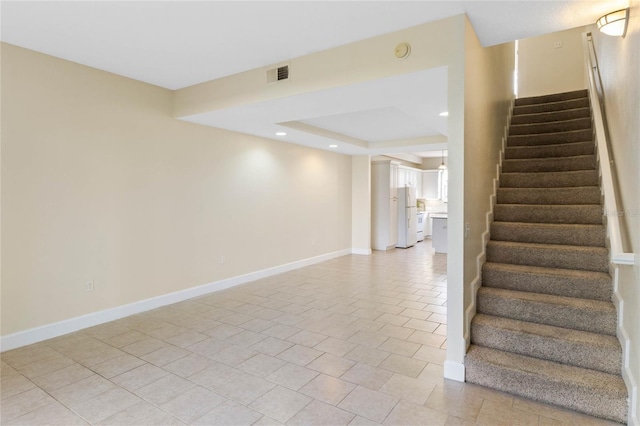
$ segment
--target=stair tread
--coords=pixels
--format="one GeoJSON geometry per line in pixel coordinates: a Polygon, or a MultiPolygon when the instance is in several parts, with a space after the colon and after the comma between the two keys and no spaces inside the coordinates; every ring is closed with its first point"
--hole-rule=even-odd
{"type": "MultiPolygon", "coordinates": [[[[566,171],[541,171],[519,172],[502,172],[501,175],[510,175],[508,176],[517,175],[535,176],[550,175],[560,174],[563,175],[576,175],[588,173],[592,173],[592,170],[570,170],[566,171]]],[[[511,160],[516,160],[514,159],[508,159],[511,160]]],[[[503,161],[508,161],[507,159],[503,161]]]]}
{"type": "Polygon", "coordinates": [[[567,110],[578,108],[590,108],[590,102],[587,96],[577,98],[534,104],[524,104],[520,105],[518,101],[515,102],[513,110],[513,116],[550,112],[561,112],[567,110]]]}
{"type": "Polygon", "coordinates": [[[503,171],[500,176],[500,188],[520,188],[537,187],[552,188],[571,187],[576,185],[576,183],[580,183],[586,186],[599,186],[598,174],[596,169],[588,170],[552,171],[515,171],[513,172],[503,171]]]}
{"type": "Polygon", "coordinates": [[[561,157],[542,157],[509,159],[505,159],[502,163],[502,171],[507,172],[547,172],[560,171],[583,170],[595,170],[597,163],[595,154],[588,154],[586,155],[580,155],[561,157]]]}
{"type": "Polygon", "coordinates": [[[620,349],[619,343],[616,337],[608,335],[583,331],[543,324],[484,314],[479,313],[474,316],[472,323],[480,324],[485,326],[547,338],[583,344],[587,344],[593,346],[614,349],[620,349]]]}
{"type": "Polygon", "coordinates": [[[618,374],[622,357],[621,348],[615,336],[571,329],[564,327],[527,321],[500,316],[481,314],[477,314],[471,322],[471,342],[475,344],[514,353],[599,371],[611,374],[618,374]]]}
{"type": "Polygon", "coordinates": [[[611,280],[610,274],[603,272],[579,270],[575,270],[560,268],[554,268],[535,266],[513,264],[493,262],[486,262],[485,267],[513,272],[539,274],[537,275],[546,275],[566,277],[585,278],[594,278],[598,277],[602,279],[611,280]]]}
{"type": "Polygon", "coordinates": [[[515,142],[527,142],[524,146],[569,143],[588,140],[593,140],[593,133],[592,129],[579,129],[577,130],[569,130],[560,132],[542,133],[519,135],[509,135],[508,138],[507,146],[523,146],[522,144],[515,144],[515,142]]]}
{"type": "Polygon", "coordinates": [[[592,271],[605,272],[609,270],[609,262],[608,249],[604,247],[592,246],[583,246],[559,244],[537,243],[506,241],[489,241],[486,248],[486,257],[488,261],[494,262],[541,266],[592,271]]]}
{"type": "Polygon", "coordinates": [[[496,203],[494,210],[494,221],[498,221],[540,223],[582,224],[603,224],[603,219],[602,204],[583,204],[579,205],[567,204],[562,205],[556,204],[528,204],[496,203]]]}
{"type": "MultiPolygon", "coordinates": [[[[576,134],[580,134],[585,132],[591,129],[573,129],[571,130],[566,130],[553,132],[543,133],[524,134],[514,135],[508,135],[511,137],[541,137],[547,135],[555,135],[576,134]]],[[[573,141],[571,143],[575,142],[577,141],[573,141]]],[[[555,143],[558,144],[562,144],[560,143],[555,143]]]]}
{"type": "Polygon", "coordinates": [[[606,247],[606,229],[604,225],[600,224],[571,224],[549,223],[523,222],[495,221],[490,225],[491,240],[498,241],[509,241],[531,243],[539,243],[569,245],[606,247]]]}
{"type": "Polygon", "coordinates": [[[592,145],[594,141],[586,140],[585,141],[573,142],[562,143],[556,144],[550,144],[519,146],[511,146],[504,148],[507,150],[529,150],[545,148],[557,148],[571,146],[575,146],[585,144],[587,143],[592,145]]]}
{"type": "Polygon", "coordinates": [[[495,365],[513,372],[522,372],[529,375],[540,376],[551,382],[562,382],[574,387],[582,388],[586,387],[596,391],[604,392],[626,399],[627,390],[621,375],[615,375],[597,371],[527,356],[471,344],[467,356],[495,365]]]}
{"type": "Polygon", "coordinates": [[[563,144],[534,145],[518,146],[510,146],[505,149],[505,159],[547,158],[566,157],[581,155],[592,155],[595,151],[595,144],[591,141],[581,141],[579,142],[570,142],[563,144]]]}
{"type": "Polygon", "coordinates": [[[526,206],[546,208],[552,209],[569,208],[583,208],[586,206],[594,206],[601,207],[601,204],[584,204],[576,205],[568,204],[564,205],[558,204],[543,204],[545,205],[537,204],[519,204],[503,203],[499,203],[499,205],[504,206],[516,206],[521,207],[526,206]]]}
{"type": "Polygon", "coordinates": [[[596,185],[580,185],[582,186],[560,187],[526,187],[522,188],[518,187],[501,187],[497,189],[500,191],[518,191],[543,190],[545,191],[556,192],[573,191],[583,189],[588,189],[590,190],[595,189],[599,189],[600,187],[596,185]]]}
{"type": "MultiPolygon", "coordinates": [[[[562,124],[566,123],[575,122],[586,121],[586,119],[590,119],[590,117],[580,117],[574,118],[545,122],[537,123],[528,123],[514,124],[509,127],[517,127],[536,126],[556,124],[562,124]]],[[[540,115],[538,114],[528,114],[531,115],[540,115]]],[[[523,117],[520,114],[519,117],[523,117]]],[[[567,111],[566,109],[562,112],[567,111]]],[[[552,112],[548,114],[553,114],[552,112]]]]}
{"type": "Polygon", "coordinates": [[[565,161],[569,159],[574,160],[584,158],[595,158],[595,154],[589,154],[585,155],[581,155],[562,157],[538,158],[527,158],[509,159],[505,159],[504,162],[544,162],[561,161],[565,161]]]}
{"type": "Polygon", "coordinates": [[[577,205],[592,204],[601,202],[601,193],[598,186],[576,186],[572,187],[528,187],[524,188],[518,187],[500,187],[497,191],[497,203],[525,204],[552,205],[577,205]]]}
{"type": "Polygon", "coordinates": [[[529,291],[527,287],[516,289],[493,288],[483,286],[477,291],[477,313],[540,324],[612,336],[616,336],[617,312],[614,305],[609,301],[586,299],[574,296],[554,295],[529,291]]]}
{"type": "Polygon", "coordinates": [[[541,103],[548,103],[559,102],[577,99],[584,98],[588,96],[588,89],[578,89],[580,90],[575,90],[557,93],[552,93],[543,95],[531,96],[523,97],[516,99],[515,103],[521,105],[533,105],[541,103]]]}
{"type": "Polygon", "coordinates": [[[601,224],[588,224],[572,223],[570,224],[554,223],[519,222],[499,221],[494,221],[492,225],[501,227],[518,228],[527,228],[546,229],[555,231],[568,230],[586,230],[601,231],[605,229],[605,226],[601,224]]]}
{"type": "MultiPolygon", "coordinates": [[[[500,307],[509,301],[517,302],[518,306],[529,306],[533,307],[532,315],[522,315],[522,312],[518,312],[518,316],[509,315],[505,310],[503,314],[494,311],[492,315],[523,321],[579,331],[611,336],[615,335],[615,327],[610,329],[605,327],[595,326],[588,324],[584,325],[570,326],[570,319],[575,317],[574,313],[580,311],[588,312],[588,315],[593,317],[597,316],[603,318],[609,317],[615,319],[617,314],[615,306],[609,301],[586,299],[525,291],[486,287],[480,287],[477,298],[485,300],[501,300],[500,307]],[[548,318],[540,316],[540,311],[550,312],[549,308],[565,316],[570,318],[548,318]]],[[[483,314],[492,314],[481,310],[477,311],[483,314]]]]}
{"type": "Polygon", "coordinates": [[[478,294],[486,294],[495,297],[511,298],[538,303],[548,304],[566,307],[587,309],[616,314],[615,306],[610,301],[604,301],[546,294],[487,287],[481,287],[478,294]]]}
{"type": "MultiPolygon", "coordinates": [[[[587,111],[590,113],[590,107],[578,107],[576,108],[571,108],[558,111],[551,111],[536,113],[522,114],[518,114],[518,118],[537,117],[551,117],[555,115],[574,112],[580,112],[587,111]]],[[[558,121],[563,121],[561,120],[555,120],[558,121]]],[[[530,104],[526,106],[531,106],[530,104]]]]}
{"type": "Polygon", "coordinates": [[[547,294],[593,300],[610,301],[612,293],[612,280],[608,273],[540,267],[493,262],[486,262],[482,267],[483,287],[507,289],[518,291],[534,291],[540,294],[547,294]]]}
{"type": "Polygon", "coordinates": [[[471,344],[465,358],[466,374],[467,381],[539,401],[544,402],[622,423],[626,423],[628,410],[627,389],[622,376],[535,358],[471,344]]]}
{"type": "Polygon", "coordinates": [[[582,246],[558,244],[529,243],[527,242],[501,241],[490,240],[488,244],[500,246],[523,247],[534,249],[562,250],[571,251],[575,251],[592,252],[594,251],[602,253],[608,253],[608,249],[604,247],[594,246],[582,246]]]}

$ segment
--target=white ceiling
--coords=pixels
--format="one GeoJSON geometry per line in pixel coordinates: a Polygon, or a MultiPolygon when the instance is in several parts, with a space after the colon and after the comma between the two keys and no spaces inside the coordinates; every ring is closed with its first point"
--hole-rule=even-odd
{"type": "Polygon", "coordinates": [[[339,144],[339,152],[354,155],[375,154],[393,152],[396,147],[379,146],[381,142],[402,140],[405,147],[410,143],[412,152],[433,149],[432,143],[443,142],[427,136],[447,134],[447,119],[437,114],[447,109],[447,67],[439,67],[421,71],[319,91],[202,113],[183,118],[188,121],[268,138],[276,138],[276,132],[285,131],[287,135],[278,139],[287,142],[293,142],[326,150],[330,144],[339,144]]]}
{"type": "Polygon", "coordinates": [[[1,1],[1,37],[2,41],[170,89],[176,89],[271,64],[466,12],[481,42],[486,46],[593,23],[600,16],[618,6],[626,6],[626,0],[449,1],[101,1],[1,1]]]}
{"type": "MultiPolygon", "coordinates": [[[[5,42],[173,90],[248,70],[280,62],[349,43],[462,13],[467,14],[481,42],[486,46],[589,24],[606,12],[627,6],[627,0],[411,1],[71,1],[4,1],[0,3],[0,39],[5,42]]],[[[426,101],[413,99],[408,92],[399,99],[388,92],[380,94],[374,103],[367,103],[358,87],[341,88],[339,109],[333,101],[337,93],[328,91],[220,111],[189,119],[202,123],[271,138],[284,127],[276,123],[296,122],[288,127],[286,141],[328,149],[326,144],[342,140],[341,146],[349,145],[352,152],[338,148],[343,153],[374,153],[389,152],[389,148],[370,149],[378,142],[408,138],[411,151],[443,148],[438,144],[426,146],[417,138],[435,134],[446,135],[446,120],[436,116],[446,107],[446,93],[443,99],[436,93],[426,101]],[[245,114],[251,114],[263,124],[258,128],[245,114]],[[371,142],[367,150],[358,141],[371,142]]],[[[415,84],[426,85],[425,75],[407,75],[415,84]]],[[[389,82],[380,81],[373,84],[383,86],[389,82]]],[[[395,80],[394,86],[404,84],[395,80]]]]}

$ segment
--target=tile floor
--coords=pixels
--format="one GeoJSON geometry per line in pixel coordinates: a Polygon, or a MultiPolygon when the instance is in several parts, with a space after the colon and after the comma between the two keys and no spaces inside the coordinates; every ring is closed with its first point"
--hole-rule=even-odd
{"type": "Polygon", "coordinates": [[[608,422],[472,385],[442,379],[446,344],[446,256],[434,253],[428,240],[410,249],[375,253],[371,256],[348,256],[130,317],[1,354],[1,424],[110,425],[348,425],[501,425],[604,424],[608,422]]]}

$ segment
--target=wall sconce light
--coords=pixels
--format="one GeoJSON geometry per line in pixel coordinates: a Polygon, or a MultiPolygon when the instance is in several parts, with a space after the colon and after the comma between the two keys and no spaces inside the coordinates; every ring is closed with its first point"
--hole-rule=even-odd
{"type": "Polygon", "coordinates": [[[629,12],[629,8],[609,13],[599,18],[596,22],[598,30],[608,35],[625,37],[628,23],[629,12]]]}

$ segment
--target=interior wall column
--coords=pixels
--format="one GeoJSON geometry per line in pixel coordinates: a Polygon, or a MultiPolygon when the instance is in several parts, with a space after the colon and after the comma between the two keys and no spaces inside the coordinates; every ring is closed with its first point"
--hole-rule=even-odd
{"type": "Polygon", "coordinates": [[[367,255],[371,254],[371,167],[370,156],[364,155],[362,156],[352,156],[352,249],[354,254],[362,254],[367,255]]]}

